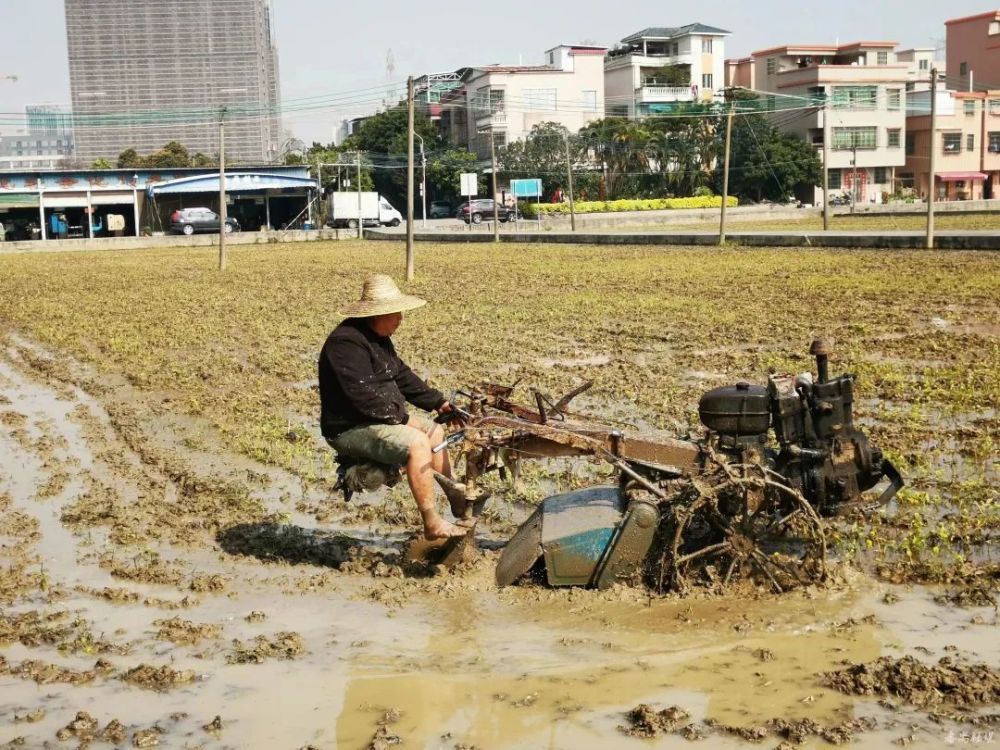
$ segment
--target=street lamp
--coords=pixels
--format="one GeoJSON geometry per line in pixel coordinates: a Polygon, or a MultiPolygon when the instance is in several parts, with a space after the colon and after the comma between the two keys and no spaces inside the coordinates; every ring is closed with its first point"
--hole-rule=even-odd
{"type": "Polygon", "coordinates": [[[426,191],[426,161],[424,147],[424,138],[414,131],[414,136],[420,140],[420,148],[422,167],[422,185],[421,189],[422,205],[422,227],[427,228],[426,191]]]}

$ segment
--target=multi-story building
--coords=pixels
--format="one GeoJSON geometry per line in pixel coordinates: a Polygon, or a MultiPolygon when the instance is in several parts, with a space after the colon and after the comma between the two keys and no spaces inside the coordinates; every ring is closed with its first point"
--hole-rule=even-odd
{"type": "Polygon", "coordinates": [[[0,169],[14,170],[23,169],[47,169],[67,166],[74,155],[73,133],[70,113],[56,105],[27,105],[26,110],[27,128],[3,134],[0,138],[0,169]]]}
{"type": "Polygon", "coordinates": [[[1000,89],[1000,9],[946,21],[946,47],[947,65],[953,88],[969,91],[976,89],[1000,89]]]}
{"type": "MultiPolygon", "coordinates": [[[[1000,183],[1000,91],[983,92],[938,91],[933,147],[935,154],[935,173],[934,187],[936,200],[976,200],[994,198],[1000,183]]],[[[929,175],[931,144],[929,92],[922,92],[909,97],[905,150],[907,162],[899,175],[902,184],[913,189],[922,199],[929,193],[929,175]]]]}
{"type": "MultiPolygon", "coordinates": [[[[846,45],[788,45],[754,52],[750,58],[728,62],[727,79],[731,84],[772,93],[784,112],[778,126],[807,140],[822,150],[824,141],[824,118],[830,116],[831,141],[828,161],[830,189],[851,193],[857,202],[880,202],[884,194],[894,190],[895,170],[905,164],[904,148],[906,121],[905,90],[909,77],[909,63],[898,63],[895,57],[896,42],[863,41],[846,45]],[[788,97],[801,98],[801,117],[789,118],[788,113],[795,100],[788,97]],[[827,104],[815,109],[817,102],[827,104]]],[[[820,201],[823,195],[817,190],[816,201],[820,201]]]]}
{"type": "Polygon", "coordinates": [[[264,163],[276,158],[280,145],[279,87],[276,49],[272,40],[269,0],[64,0],[77,154],[81,160],[112,159],[129,147],[142,154],[157,151],[170,141],[180,141],[193,153],[218,154],[221,116],[226,118],[226,161],[264,163]]]}
{"type": "Polygon", "coordinates": [[[488,156],[491,136],[498,147],[524,138],[536,124],[555,121],[574,133],[591,121],[603,118],[605,109],[603,60],[607,47],[566,44],[546,51],[546,63],[541,65],[492,65],[458,70],[463,86],[440,93],[441,116],[439,124],[445,137],[455,144],[468,147],[483,157],[488,156]]]}
{"type": "Polygon", "coordinates": [[[654,27],[645,29],[622,39],[620,45],[609,51],[604,62],[604,87],[608,115],[635,117],[667,111],[678,102],[713,100],[724,85],[725,63],[724,44],[728,31],[699,23],[678,27],[654,27]]]}
{"type": "Polygon", "coordinates": [[[936,48],[929,47],[927,48],[915,48],[907,50],[897,50],[896,55],[896,62],[908,65],[906,89],[907,92],[917,92],[929,90],[931,69],[936,69],[940,80],[944,81],[946,76],[946,62],[935,59],[936,48]]]}

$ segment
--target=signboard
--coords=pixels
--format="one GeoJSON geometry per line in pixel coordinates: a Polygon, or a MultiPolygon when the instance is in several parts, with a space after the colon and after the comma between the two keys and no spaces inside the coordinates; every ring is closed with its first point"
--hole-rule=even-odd
{"type": "Polygon", "coordinates": [[[462,173],[460,177],[461,179],[461,195],[471,197],[477,195],[478,173],[462,173]]]}
{"type": "Polygon", "coordinates": [[[542,182],[540,178],[533,178],[529,179],[516,179],[511,181],[511,191],[515,197],[534,197],[539,198],[542,194],[542,182]]]}

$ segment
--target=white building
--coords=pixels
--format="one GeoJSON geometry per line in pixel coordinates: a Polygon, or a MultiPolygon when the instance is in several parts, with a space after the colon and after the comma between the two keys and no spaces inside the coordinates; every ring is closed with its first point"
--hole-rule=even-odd
{"type": "Polygon", "coordinates": [[[525,138],[536,124],[555,121],[574,133],[591,121],[601,119],[605,112],[603,60],[607,47],[567,44],[546,50],[544,65],[489,65],[458,70],[462,85],[440,95],[440,126],[445,137],[454,144],[468,147],[483,157],[489,154],[490,133],[497,147],[525,138]]]}
{"type": "MultiPolygon", "coordinates": [[[[845,45],[787,45],[754,52],[749,58],[727,62],[728,84],[773,93],[777,108],[787,112],[792,99],[778,97],[801,97],[801,117],[782,116],[780,127],[814,144],[822,158],[825,115],[830,117],[829,185],[831,190],[852,193],[858,202],[880,202],[884,194],[893,192],[896,170],[905,164],[906,114],[905,91],[910,78],[910,63],[897,61],[895,52],[896,42],[863,41],[845,45]],[[824,100],[830,104],[825,108],[809,111],[824,100]]],[[[816,202],[821,204],[822,192],[817,189],[816,202]]]]}
{"type": "Polygon", "coordinates": [[[725,38],[731,32],[699,23],[678,27],[654,27],[645,29],[622,39],[619,46],[609,51],[604,61],[604,84],[608,115],[634,117],[668,111],[674,103],[712,100],[725,84],[725,38]]]}

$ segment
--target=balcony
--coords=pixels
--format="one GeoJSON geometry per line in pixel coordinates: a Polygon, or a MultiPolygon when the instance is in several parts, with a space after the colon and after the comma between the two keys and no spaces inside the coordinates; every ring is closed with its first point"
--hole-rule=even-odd
{"type": "Polygon", "coordinates": [[[694,101],[696,97],[692,90],[692,86],[646,86],[636,89],[636,104],[672,102],[678,101],[687,102],[694,101]]]}
{"type": "Polygon", "coordinates": [[[498,111],[491,114],[486,114],[476,117],[476,125],[477,129],[488,129],[496,127],[505,127],[507,123],[507,116],[505,111],[498,111]]]}

